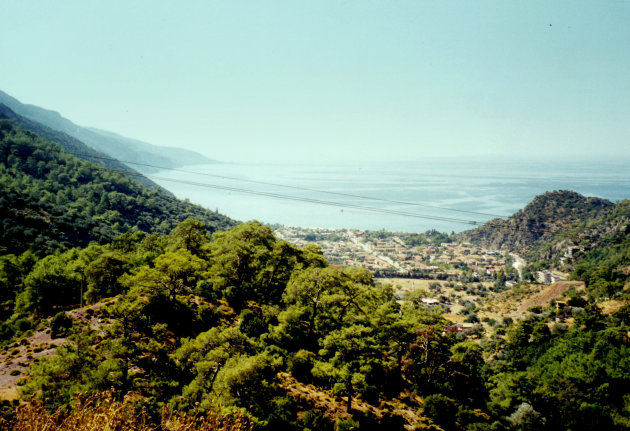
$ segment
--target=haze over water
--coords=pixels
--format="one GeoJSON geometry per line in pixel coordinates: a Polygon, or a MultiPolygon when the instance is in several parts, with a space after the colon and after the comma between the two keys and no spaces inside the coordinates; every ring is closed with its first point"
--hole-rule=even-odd
{"type": "Polygon", "coordinates": [[[319,228],[341,228],[417,232],[433,229],[457,232],[476,227],[469,222],[483,223],[496,216],[509,216],[523,207],[536,196],[551,190],[573,190],[584,195],[602,197],[614,202],[630,197],[630,163],[626,161],[577,162],[547,161],[514,161],[433,160],[425,162],[354,164],[221,164],[191,166],[185,171],[162,171],[149,177],[178,196],[243,221],[253,219],[266,223],[319,228]],[[416,217],[359,210],[350,206],[358,206],[413,213],[416,217]],[[331,194],[326,192],[338,193],[419,204],[418,206],[331,194]],[[245,193],[244,191],[281,195],[295,200],[245,193]],[[451,218],[458,221],[435,220],[427,217],[451,218]],[[323,201],[330,204],[307,202],[303,199],[323,201]],[[293,187],[280,187],[256,182],[271,183],[293,187]]]}

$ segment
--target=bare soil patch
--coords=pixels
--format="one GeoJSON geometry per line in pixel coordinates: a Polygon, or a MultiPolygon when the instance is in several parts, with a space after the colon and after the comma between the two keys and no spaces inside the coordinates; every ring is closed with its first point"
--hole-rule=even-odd
{"type": "MultiPolygon", "coordinates": [[[[62,337],[52,338],[50,334],[50,329],[43,329],[35,332],[30,336],[22,338],[0,350],[0,400],[10,400],[18,398],[17,386],[18,380],[26,375],[30,366],[42,357],[54,355],[57,351],[57,347],[66,343],[67,339],[62,337]]],[[[115,298],[102,301],[96,304],[69,311],[68,315],[73,319],[96,330],[102,330],[103,324],[108,322],[96,316],[97,310],[116,300],[115,298]]]]}
{"type": "Polygon", "coordinates": [[[524,301],[523,301],[518,309],[518,314],[524,314],[528,308],[535,306],[548,306],[552,300],[562,297],[567,290],[572,287],[579,291],[585,289],[584,282],[576,281],[564,281],[560,282],[554,283],[544,288],[538,293],[524,301]]]}
{"type": "Polygon", "coordinates": [[[10,400],[18,398],[17,387],[17,383],[20,378],[25,376],[29,367],[41,358],[55,354],[58,346],[66,342],[66,338],[52,338],[49,330],[40,330],[31,335],[9,345],[0,352],[0,400],[6,399],[10,400]]]}

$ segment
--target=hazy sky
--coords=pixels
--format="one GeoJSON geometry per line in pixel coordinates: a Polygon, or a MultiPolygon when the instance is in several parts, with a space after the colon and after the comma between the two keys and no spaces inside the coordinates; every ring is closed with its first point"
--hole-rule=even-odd
{"type": "Polygon", "coordinates": [[[470,1],[159,1],[50,1],[0,0],[0,89],[22,101],[57,111],[80,125],[93,126],[159,145],[182,146],[224,161],[357,159],[362,160],[414,160],[429,156],[507,155],[545,157],[600,154],[630,158],[630,1],[470,1]]]}

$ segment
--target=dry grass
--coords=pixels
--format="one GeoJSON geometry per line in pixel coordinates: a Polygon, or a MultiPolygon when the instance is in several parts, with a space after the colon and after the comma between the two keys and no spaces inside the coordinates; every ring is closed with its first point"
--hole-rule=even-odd
{"type": "Polygon", "coordinates": [[[626,300],[607,300],[609,301],[604,301],[598,304],[598,305],[604,314],[611,314],[617,311],[622,307],[628,303],[628,301],[626,300]]]}
{"type": "Polygon", "coordinates": [[[567,290],[572,287],[578,291],[584,291],[585,287],[583,282],[575,281],[565,281],[563,282],[558,282],[548,286],[537,284],[532,284],[524,285],[514,289],[510,289],[496,294],[489,295],[483,302],[483,311],[479,313],[479,317],[486,317],[498,320],[505,316],[508,316],[518,320],[526,316],[530,307],[539,306],[545,307],[549,305],[553,299],[561,299],[567,290]]]}
{"type": "MultiPolygon", "coordinates": [[[[281,372],[277,374],[280,381],[280,386],[293,398],[310,406],[311,410],[325,415],[330,418],[334,419],[338,418],[351,417],[346,411],[346,399],[335,398],[327,392],[308,384],[301,383],[288,373],[281,372]]],[[[368,405],[357,400],[353,400],[353,408],[360,410],[371,410],[368,405]]]]}
{"type": "Polygon", "coordinates": [[[422,416],[420,406],[423,401],[416,393],[401,393],[400,397],[381,402],[378,406],[370,404],[359,397],[352,399],[352,414],[346,412],[347,397],[334,397],[329,391],[323,390],[312,385],[300,382],[288,373],[282,372],[277,375],[280,381],[280,387],[286,391],[288,395],[305,406],[310,410],[334,420],[341,418],[348,418],[358,412],[368,413],[379,419],[388,413],[394,412],[402,416],[405,421],[404,430],[423,430],[431,421],[426,417],[422,416]]]}
{"type": "Polygon", "coordinates": [[[73,410],[67,414],[63,412],[48,413],[40,402],[32,402],[21,405],[17,409],[15,417],[12,421],[0,419],[0,429],[20,431],[51,431],[55,430],[76,431],[151,431],[155,430],[184,431],[249,431],[253,429],[253,423],[240,412],[222,413],[219,408],[203,414],[192,414],[173,411],[167,408],[163,409],[160,424],[150,423],[145,412],[139,410],[130,400],[116,401],[112,393],[107,392],[77,399],[73,410]]]}
{"type": "Polygon", "coordinates": [[[16,385],[21,376],[25,375],[29,366],[38,359],[43,357],[52,355],[56,353],[56,346],[64,343],[66,339],[62,338],[52,339],[50,333],[42,330],[36,332],[25,340],[29,342],[24,345],[13,343],[0,351],[0,400],[11,400],[17,398],[16,385]],[[19,370],[20,372],[16,374],[14,370],[19,370]]]}
{"type": "Polygon", "coordinates": [[[568,281],[566,282],[557,282],[545,287],[538,293],[524,301],[519,308],[519,313],[524,314],[528,308],[535,306],[546,306],[550,304],[551,300],[561,298],[570,287],[574,287],[578,291],[583,291],[585,288],[583,282],[578,282],[568,281]]]}

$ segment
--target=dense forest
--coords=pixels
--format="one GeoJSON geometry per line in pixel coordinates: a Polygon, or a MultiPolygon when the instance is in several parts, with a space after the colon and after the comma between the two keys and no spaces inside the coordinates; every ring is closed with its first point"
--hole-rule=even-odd
{"type": "Polygon", "coordinates": [[[0,236],[0,248],[9,253],[19,253],[29,250],[39,256],[75,246],[86,246],[91,242],[104,243],[131,229],[137,229],[147,232],[167,233],[180,222],[188,218],[195,218],[203,222],[210,231],[234,226],[234,221],[217,213],[175,198],[160,189],[149,189],[120,172],[107,170],[93,163],[79,159],[64,150],[58,145],[20,127],[8,120],[0,120],[0,236]]]}
{"type": "MultiPolygon", "coordinates": [[[[575,255],[573,278],[585,281],[585,290],[567,290],[562,307],[555,303],[534,308],[521,320],[503,319],[487,331],[453,332],[440,307],[428,307],[415,297],[400,301],[390,285],[377,283],[367,270],[329,265],[317,246],[298,247],[276,238],[270,228],[257,222],[239,223],[144,187],[119,174],[73,157],[58,146],[5,120],[0,123],[1,240],[0,245],[1,355],[9,365],[23,351],[31,364],[17,382],[22,403],[2,402],[0,424],[6,429],[31,429],[38,424],[60,429],[116,429],[191,429],[348,430],[352,429],[487,430],[630,429],[630,304],[630,246],[627,201],[614,205],[601,216],[567,226],[583,251],[575,255]],[[45,347],[33,343],[36,338],[49,337],[48,355],[33,357],[45,347]],[[604,313],[600,301],[613,299],[621,305],[604,313]]],[[[441,237],[436,231],[412,239],[421,242],[441,237]]]]}
{"type": "Polygon", "coordinates": [[[106,169],[120,172],[151,189],[156,189],[160,188],[157,184],[130,167],[106,154],[97,151],[75,138],[63,132],[56,130],[17,114],[5,105],[0,103],[0,120],[10,120],[13,124],[22,128],[50,141],[58,144],[65,150],[71,153],[81,159],[92,162],[106,169]]]}

